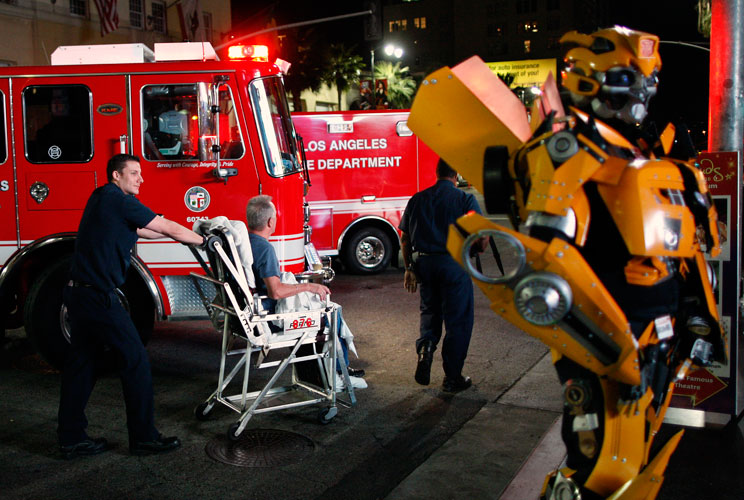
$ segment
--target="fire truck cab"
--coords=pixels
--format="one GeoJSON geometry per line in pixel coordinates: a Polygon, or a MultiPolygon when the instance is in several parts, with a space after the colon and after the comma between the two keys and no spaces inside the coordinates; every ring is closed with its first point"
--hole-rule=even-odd
{"type": "MultiPolygon", "coordinates": [[[[307,254],[317,258],[309,241],[309,211],[304,203],[305,187],[302,156],[287,104],[280,67],[269,62],[265,46],[240,47],[235,58],[221,62],[209,43],[155,44],[154,51],[142,44],[60,47],[52,54],[50,66],[0,68],[0,274],[0,330],[23,326],[40,353],[52,364],[59,367],[65,351],[67,331],[61,297],[82,212],[91,191],[107,182],[105,167],[110,156],[123,152],[140,156],[144,181],[139,199],[156,212],[189,227],[197,220],[221,216],[244,221],[247,200],[258,193],[271,195],[278,211],[278,228],[272,239],[283,271],[303,272],[307,254]]],[[[145,341],[156,319],[193,317],[203,314],[203,305],[189,273],[201,268],[187,248],[171,239],[139,241],[133,254],[130,275],[120,293],[145,341]]]]}
{"type": "Polygon", "coordinates": [[[345,268],[357,273],[368,274],[380,272],[397,259],[400,242],[399,223],[408,201],[413,194],[434,184],[436,180],[435,170],[438,156],[414,135],[407,125],[408,111],[375,110],[321,113],[292,113],[293,121],[304,142],[311,185],[307,197],[311,210],[310,222],[313,232],[313,243],[321,255],[340,256],[345,268]]]}

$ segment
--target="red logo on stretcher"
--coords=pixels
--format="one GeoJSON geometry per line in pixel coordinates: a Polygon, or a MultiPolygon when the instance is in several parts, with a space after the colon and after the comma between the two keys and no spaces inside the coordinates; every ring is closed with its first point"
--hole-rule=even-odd
{"type": "Polygon", "coordinates": [[[290,322],[288,330],[295,330],[309,328],[317,326],[317,322],[312,319],[314,318],[302,316],[290,322]]]}

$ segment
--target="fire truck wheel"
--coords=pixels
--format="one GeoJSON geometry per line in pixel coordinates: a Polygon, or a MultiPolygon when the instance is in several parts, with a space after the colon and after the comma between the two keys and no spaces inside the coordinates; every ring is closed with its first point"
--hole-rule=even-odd
{"type": "MultiPolygon", "coordinates": [[[[72,258],[66,257],[44,270],[33,283],[24,308],[25,330],[34,347],[44,360],[57,369],[62,369],[69,345],[70,333],[66,308],[63,303],[62,294],[64,287],[69,280],[69,274],[72,258]]],[[[154,325],[154,307],[147,292],[138,294],[137,285],[132,285],[128,282],[119,293],[121,302],[130,314],[142,341],[146,345],[151,335],[154,325]]],[[[102,363],[103,366],[116,366],[113,353],[106,350],[106,356],[111,356],[111,362],[102,363]]]]}
{"type": "Polygon", "coordinates": [[[47,268],[35,279],[32,285],[24,307],[24,325],[27,335],[35,349],[49,364],[58,369],[62,368],[69,344],[63,333],[65,318],[65,313],[63,309],[62,294],[64,286],[69,279],[69,273],[71,262],[71,257],[66,257],[47,268]]]}
{"type": "Polygon", "coordinates": [[[386,268],[390,262],[392,255],[392,246],[390,238],[382,230],[372,227],[365,227],[354,233],[349,240],[344,249],[344,263],[349,270],[355,273],[362,274],[371,274],[380,272],[386,268]]]}

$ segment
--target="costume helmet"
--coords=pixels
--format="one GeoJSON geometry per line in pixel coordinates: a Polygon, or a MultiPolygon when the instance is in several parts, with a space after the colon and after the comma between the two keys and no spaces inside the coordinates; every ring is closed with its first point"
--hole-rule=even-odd
{"type": "Polygon", "coordinates": [[[560,42],[575,45],[567,51],[564,60],[567,66],[562,75],[564,87],[568,89],[575,104],[580,107],[590,106],[592,112],[603,119],[616,118],[631,124],[641,123],[646,116],[649,99],[656,94],[658,81],[657,74],[661,67],[661,60],[658,52],[659,38],[654,35],[629,29],[621,26],[616,26],[587,35],[572,31],[564,35],[560,42]]]}

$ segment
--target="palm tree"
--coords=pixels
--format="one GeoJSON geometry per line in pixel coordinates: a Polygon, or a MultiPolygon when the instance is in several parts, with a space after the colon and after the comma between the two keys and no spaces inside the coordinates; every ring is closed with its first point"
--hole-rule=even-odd
{"type": "Polygon", "coordinates": [[[388,61],[381,61],[375,64],[375,80],[387,79],[387,94],[388,100],[393,108],[400,109],[405,109],[410,107],[412,99],[416,90],[416,82],[409,74],[409,67],[402,67],[400,62],[393,63],[388,61]]]}
{"type": "Polygon", "coordinates": [[[358,83],[361,70],[365,67],[365,63],[361,57],[353,52],[353,48],[348,48],[343,44],[330,44],[329,51],[327,59],[321,79],[326,85],[330,86],[335,85],[338,93],[338,109],[341,110],[341,99],[342,93],[350,88],[351,84],[358,83]]]}
{"type": "Polygon", "coordinates": [[[291,93],[295,111],[302,111],[301,93],[306,89],[316,92],[321,88],[324,62],[324,57],[317,51],[310,49],[320,43],[317,32],[313,28],[305,29],[289,30],[282,42],[280,56],[284,59],[291,62],[291,66],[284,79],[286,89],[291,93]]]}

